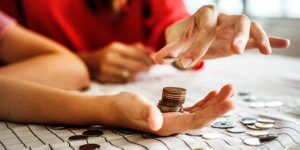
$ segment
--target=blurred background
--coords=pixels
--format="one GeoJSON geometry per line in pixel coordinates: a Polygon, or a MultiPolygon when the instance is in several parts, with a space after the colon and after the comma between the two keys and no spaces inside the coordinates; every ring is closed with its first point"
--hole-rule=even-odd
{"type": "Polygon", "coordinates": [[[217,6],[219,11],[229,14],[244,14],[248,16],[253,20],[259,22],[270,36],[277,36],[287,38],[291,40],[291,46],[287,49],[273,50],[273,53],[279,54],[296,57],[300,57],[300,0],[184,0],[187,8],[190,13],[193,13],[198,10],[201,6],[211,4],[217,6]]]}

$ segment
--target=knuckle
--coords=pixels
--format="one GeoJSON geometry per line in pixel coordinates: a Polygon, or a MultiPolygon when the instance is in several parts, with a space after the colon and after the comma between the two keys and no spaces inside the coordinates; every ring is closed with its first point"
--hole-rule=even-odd
{"type": "Polygon", "coordinates": [[[217,11],[217,10],[216,6],[212,5],[206,5],[202,7],[204,11],[205,10],[217,11]]]}
{"type": "Polygon", "coordinates": [[[238,18],[239,20],[246,21],[250,21],[249,17],[245,15],[239,15],[238,18]]]}

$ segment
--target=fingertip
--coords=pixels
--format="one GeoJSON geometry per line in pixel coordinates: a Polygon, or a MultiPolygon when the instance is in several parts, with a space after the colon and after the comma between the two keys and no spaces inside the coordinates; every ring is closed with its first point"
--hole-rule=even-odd
{"type": "Polygon", "coordinates": [[[220,102],[221,101],[225,100],[233,96],[235,91],[235,87],[233,85],[229,84],[226,85],[222,88],[217,96],[217,98],[220,102]]]}
{"type": "Polygon", "coordinates": [[[260,42],[259,45],[259,49],[262,54],[268,55],[272,53],[272,51],[269,41],[262,41],[264,42],[260,42]]]}
{"type": "Polygon", "coordinates": [[[242,40],[233,40],[231,46],[232,51],[234,54],[238,54],[238,55],[242,54],[245,48],[244,44],[242,40]]]}
{"type": "Polygon", "coordinates": [[[158,131],[162,126],[163,122],[163,118],[162,114],[158,109],[158,108],[153,105],[149,105],[148,108],[148,119],[147,117],[148,124],[150,129],[154,131],[158,131]]]}

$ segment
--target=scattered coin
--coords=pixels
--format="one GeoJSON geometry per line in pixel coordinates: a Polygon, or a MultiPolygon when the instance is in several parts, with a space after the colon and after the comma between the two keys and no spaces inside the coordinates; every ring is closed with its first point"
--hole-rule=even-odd
{"type": "Polygon", "coordinates": [[[73,135],[75,136],[70,136],[69,139],[69,141],[81,140],[85,140],[88,139],[88,136],[84,135],[73,135]]]}
{"type": "Polygon", "coordinates": [[[244,139],[244,143],[248,145],[255,146],[260,145],[261,144],[258,138],[246,138],[248,139],[244,139]]]}
{"type": "Polygon", "coordinates": [[[185,99],[186,89],[177,87],[166,87],[164,88],[163,89],[162,98],[159,102],[157,106],[160,110],[160,111],[164,113],[169,112],[182,112],[182,104],[184,103],[185,99]]]}
{"type": "Polygon", "coordinates": [[[68,128],[64,125],[53,125],[50,127],[54,130],[62,130],[68,128]]]}
{"type": "Polygon", "coordinates": [[[87,136],[90,137],[98,137],[104,134],[103,133],[101,130],[86,130],[88,131],[84,131],[82,134],[87,136]]]}
{"type": "Polygon", "coordinates": [[[250,107],[255,108],[259,108],[264,107],[267,105],[263,102],[254,102],[250,104],[250,107]]]}
{"type": "Polygon", "coordinates": [[[207,147],[205,148],[196,148],[193,150],[215,150],[212,148],[207,147]]]}
{"type": "Polygon", "coordinates": [[[179,60],[179,58],[175,57],[164,57],[164,60],[170,62],[171,62],[179,60]]]}
{"type": "Polygon", "coordinates": [[[265,106],[266,104],[266,107],[278,107],[283,105],[283,102],[281,101],[269,101],[271,102],[266,102],[265,106]]]}
{"type": "Polygon", "coordinates": [[[230,111],[226,113],[221,117],[228,117],[232,115],[233,115],[234,112],[232,111],[230,111]]]}
{"type": "Polygon", "coordinates": [[[262,141],[267,141],[275,139],[278,137],[277,135],[270,133],[265,135],[259,136],[259,140],[262,141]]]}
{"type": "Polygon", "coordinates": [[[257,130],[263,130],[265,128],[259,128],[254,125],[254,124],[250,124],[246,126],[250,129],[257,130]]]}
{"type": "Polygon", "coordinates": [[[246,101],[255,101],[257,99],[256,96],[250,95],[248,95],[244,97],[243,100],[246,101]]]}
{"type": "Polygon", "coordinates": [[[229,121],[217,121],[219,122],[214,122],[211,126],[215,128],[223,128],[221,129],[233,128],[234,127],[234,123],[229,121]]]}
{"type": "Polygon", "coordinates": [[[233,133],[243,133],[247,130],[245,128],[239,127],[236,127],[232,128],[228,128],[227,131],[233,133]]]}
{"type": "Polygon", "coordinates": [[[221,138],[221,135],[217,133],[206,133],[202,135],[202,137],[209,140],[221,138]]]}
{"type": "Polygon", "coordinates": [[[186,132],[187,135],[196,136],[202,136],[203,135],[203,131],[199,130],[196,130],[192,131],[186,132]]]}
{"type": "Polygon", "coordinates": [[[79,148],[79,150],[96,150],[100,149],[100,145],[96,144],[83,144],[85,145],[81,145],[79,148]]]}
{"type": "Polygon", "coordinates": [[[270,133],[266,131],[250,131],[245,133],[250,134],[248,135],[252,136],[256,137],[266,135],[270,133]]]}
{"type": "Polygon", "coordinates": [[[246,91],[240,91],[237,93],[241,96],[243,96],[251,94],[250,92],[246,91]]]}
{"type": "Polygon", "coordinates": [[[258,122],[263,123],[268,123],[272,124],[273,123],[274,125],[275,121],[276,120],[266,119],[259,118],[258,121],[258,122]]]}
{"type": "Polygon", "coordinates": [[[245,125],[254,124],[258,121],[257,120],[256,118],[248,117],[243,117],[245,118],[241,118],[240,122],[245,125]]]}
{"type": "Polygon", "coordinates": [[[272,124],[268,123],[261,123],[257,122],[259,123],[255,123],[255,127],[263,129],[266,129],[273,128],[274,126],[273,122],[272,124]]]}

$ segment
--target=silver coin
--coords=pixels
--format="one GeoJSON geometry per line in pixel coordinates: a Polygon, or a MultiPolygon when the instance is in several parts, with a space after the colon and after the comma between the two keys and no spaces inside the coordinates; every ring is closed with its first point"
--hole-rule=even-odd
{"type": "Polygon", "coordinates": [[[269,101],[271,102],[267,102],[265,103],[266,107],[278,107],[283,105],[283,102],[281,101],[269,101]]]}
{"type": "Polygon", "coordinates": [[[266,131],[249,131],[245,133],[249,134],[248,135],[256,137],[266,135],[270,133],[266,131]]]}
{"type": "Polygon", "coordinates": [[[243,133],[247,130],[245,128],[239,127],[236,127],[232,128],[228,128],[227,131],[233,133],[243,133]]]}
{"type": "Polygon", "coordinates": [[[251,94],[250,92],[246,91],[240,91],[237,93],[241,96],[243,96],[251,94]]]}
{"type": "Polygon", "coordinates": [[[248,139],[244,139],[244,143],[248,145],[255,146],[257,146],[261,144],[259,139],[257,138],[246,138],[248,139]]]}
{"type": "Polygon", "coordinates": [[[255,108],[259,108],[264,107],[267,105],[263,102],[254,102],[250,104],[250,107],[255,108]]]}
{"type": "Polygon", "coordinates": [[[252,117],[243,117],[245,118],[241,118],[240,122],[245,125],[254,124],[257,122],[257,119],[252,117]]]}
{"type": "Polygon", "coordinates": [[[215,128],[220,128],[225,129],[234,127],[234,122],[226,121],[216,121],[218,122],[214,122],[211,126],[215,128]]]}
{"type": "Polygon", "coordinates": [[[185,133],[185,134],[193,136],[202,136],[203,135],[203,131],[199,130],[193,130],[195,131],[190,131],[185,133]]]}
{"type": "Polygon", "coordinates": [[[244,97],[243,100],[246,101],[255,101],[257,99],[256,96],[250,95],[248,95],[244,97]]]}
{"type": "Polygon", "coordinates": [[[202,135],[202,137],[209,140],[221,138],[221,135],[217,133],[206,133],[202,135]]]}
{"type": "Polygon", "coordinates": [[[272,124],[270,123],[275,123],[275,120],[267,119],[260,118],[259,117],[258,122],[263,123],[269,123],[272,124]]]}

